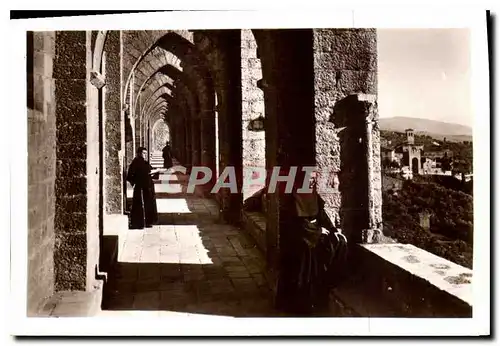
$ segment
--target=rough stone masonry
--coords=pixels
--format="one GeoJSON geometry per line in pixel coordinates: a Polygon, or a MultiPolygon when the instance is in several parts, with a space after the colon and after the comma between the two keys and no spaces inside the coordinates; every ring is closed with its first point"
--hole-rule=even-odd
{"type": "MultiPolygon", "coordinates": [[[[219,174],[227,167],[234,167],[239,193],[232,193],[227,188],[210,194],[216,175],[202,190],[205,197],[215,199],[220,211],[220,222],[241,223],[243,202],[256,191],[242,190],[244,168],[264,166],[269,173],[273,167],[313,166],[322,172],[328,172],[328,184],[332,191],[322,196],[326,201],[327,212],[354,242],[372,242],[376,238],[363,236],[378,228],[381,221],[381,193],[379,139],[376,102],[377,86],[376,33],[374,29],[326,29],[240,30],[84,31],[37,32],[28,34],[28,96],[29,229],[28,244],[29,263],[28,312],[35,314],[42,300],[61,290],[91,291],[98,276],[102,236],[113,223],[105,220],[125,218],[127,213],[125,172],[138,146],[147,146],[151,152],[156,121],[163,121],[168,129],[174,157],[189,170],[194,166],[208,167],[219,174]],[[253,131],[250,124],[255,118],[263,121],[263,131],[253,131]]],[[[268,194],[264,201],[266,227],[257,243],[265,245],[269,269],[273,269],[279,254],[279,236],[288,210],[283,196],[268,194]]]]}

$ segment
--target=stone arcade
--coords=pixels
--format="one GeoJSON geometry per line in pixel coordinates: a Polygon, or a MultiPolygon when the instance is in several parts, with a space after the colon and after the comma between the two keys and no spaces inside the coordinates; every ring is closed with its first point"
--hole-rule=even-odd
{"type": "MultiPolygon", "coordinates": [[[[204,166],[216,173],[196,192],[199,200],[215,209],[216,217],[206,229],[213,242],[213,249],[224,255],[221,244],[233,244],[234,250],[250,274],[240,276],[229,273],[234,288],[252,282],[272,290],[274,283],[282,212],[278,194],[267,194],[263,200],[261,232],[249,231],[261,251],[252,258],[266,258],[261,263],[264,270],[252,272],[245,246],[234,245],[230,237],[242,237],[251,219],[244,210],[244,202],[263,186],[242,188],[243,171],[258,175],[259,167],[269,172],[273,167],[312,166],[331,173],[330,192],[323,195],[328,213],[340,225],[352,244],[352,283],[369,271],[364,287],[378,287],[362,297],[392,295],[387,298],[392,316],[438,314],[470,314],[470,305],[424,281],[411,284],[427,288],[425,305],[420,298],[422,290],[412,295],[395,289],[388,293],[383,287],[404,287],[390,283],[408,272],[387,261],[365,244],[383,241],[380,160],[380,141],[376,103],[377,87],[377,46],[375,29],[292,29],[277,30],[79,31],[33,32],[27,33],[28,55],[28,147],[29,151],[28,316],[57,315],[57,307],[67,299],[87,307],[81,314],[94,315],[106,304],[107,288],[118,273],[117,257],[123,248],[121,238],[128,231],[126,170],[138,146],[145,146],[152,152],[159,151],[166,138],[170,140],[174,158],[190,172],[192,167],[204,166]],[[215,194],[210,193],[218,175],[227,167],[235,167],[238,194],[223,188],[215,194]],[[365,264],[373,257],[381,260],[371,266],[365,264]],[[157,129],[164,129],[165,134],[159,137],[157,129]],[[257,118],[260,126],[252,125],[257,118]]],[[[363,314],[341,289],[333,294],[337,309],[331,315],[363,314]]],[[[165,277],[159,274],[150,281],[160,287],[147,293],[160,296],[165,277]]],[[[174,223],[177,232],[187,223],[174,223]]],[[[204,269],[200,276],[212,274],[204,269]]],[[[355,284],[345,290],[353,292],[355,284]]],[[[152,248],[161,249],[153,241],[152,248]]],[[[245,301],[243,292],[238,301],[245,301]]],[[[198,300],[205,298],[198,292],[198,300]]]]}

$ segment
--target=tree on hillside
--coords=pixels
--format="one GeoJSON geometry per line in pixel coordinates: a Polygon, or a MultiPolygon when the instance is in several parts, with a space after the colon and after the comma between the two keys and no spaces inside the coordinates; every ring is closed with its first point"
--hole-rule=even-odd
{"type": "Polygon", "coordinates": [[[461,180],[465,183],[465,174],[471,173],[473,168],[473,164],[472,145],[465,145],[454,155],[453,162],[453,172],[457,174],[461,174],[461,180]]]}
{"type": "Polygon", "coordinates": [[[389,168],[391,164],[391,160],[390,159],[386,157],[386,158],[383,159],[382,163],[382,167],[385,168],[389,168]]]}
{"type": "Polygon", "coordinates": [[[405,181],[401,190],[396,195],[388,191],[383,191],[383,206],[384,234],[404,243],[410,243],[454,262],[472,268],[473,229],[473,200],[472,196],[462,192],[446,188],[430,181],[421,182],[411,181],[405,181]],[[420,223],[420,212],[427,212],[431,215],[430,232],[424,230],[420,223]]]}
{"type": "Polygon", "coordinates": [[[450,171],[452,168],[452,163],[450,158],[445,154],[445,155],[442,159],[441,157],[441,167],[443,171],[450,171]]]}
{"type": "Polygon", "coordinates": [[[390,163],[390,167],[393,168],[400,168],[400,164],[396,161],[391,161],[390,163]]]}

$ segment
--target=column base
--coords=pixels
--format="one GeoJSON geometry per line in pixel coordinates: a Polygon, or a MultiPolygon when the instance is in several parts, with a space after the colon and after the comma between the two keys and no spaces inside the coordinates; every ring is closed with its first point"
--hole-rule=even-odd
{"type": "Polygon", "coordinates": [[[104,216],[104,228],[100,246],[99,265],[99,272],[109,273],[114,264],[117,262],[119,249],[124,239],[124,237],[120,235],[125,233],[128,229],[128,218],[126,215],[118,214],[113,214],[104,216]],[[121,237],[122,241],[119,241],[121,237]]]}

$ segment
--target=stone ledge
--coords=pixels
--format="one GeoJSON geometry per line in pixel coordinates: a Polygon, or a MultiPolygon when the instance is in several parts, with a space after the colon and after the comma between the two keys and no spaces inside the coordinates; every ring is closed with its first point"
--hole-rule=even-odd
{"type": "Polygon", "coordinates": [[[117,235],[128,230],[128,216],[121,214],[109,214],[104,216],[104,224],[103,235],[117,235]]]}
{"type": "Polygon", "coordinates": [[[260,251],[264,254],[266,253],[266,219],[265,215],[259,212],[251,212],[243,210],[241,213],[242,226],[255,241],[260,251]]]}
{"type": "Polygon", "coordinates": [[[353,246],[351,252],[352,272],[347,280],[334,289],[334,295],[345,305],[356,311],[360,316],[381,317],[472,317],[472,271],[412,245],[395,243],[393,244],[361,244],[353,246]]]}
{"type": "Polygon", "coordinates": [[[97,315],[101,310],[101,305],[103,293],[103,281],[97,280],[92,291],[64,291],[55,293],[44,302],[37,316],[38,317],[91,317],[97,315]]]}
{"type": "Polygon", "coordinates": [[[472,283],[473,271],[470,269],[435,255],[415,246],[410,244],[367,244],[361,246],[393,264],[398,266],[412,274],[421,278],[427,281],[438,288],[451,294],[472,306],[472,283]]]}
{"type": "Polygon", "coordinates": [[[109,272],[116,262],[118,257],[118,252],[124,240],[124,236],[119,236],[128,230],[128,218],[126,215],[118,214],[109,214],[104,216],[104,226],[99,258],[99,266],[100,274],[106,277],[109,272]]]}

